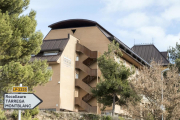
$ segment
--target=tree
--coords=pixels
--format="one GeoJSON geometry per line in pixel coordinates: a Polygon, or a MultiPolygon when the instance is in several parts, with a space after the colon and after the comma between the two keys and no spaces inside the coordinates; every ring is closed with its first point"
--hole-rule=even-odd
{"type": "Polygon", "coordinates": [[[119,48],[119,44],[113,41],[113,42],[108,45],[108,51],[106,52],[98,58],[98,65],[101,71],[102,75],[101,81],[97,84],[96,88],[92,90],[93,95],[96,97],[98,102],[103,104],[103,108],[104,110],[107,106],[111,106],[113,105],[112,113],[114,116],[115,104],[122,105],[126,105],[127,100],[131,98],[135,97],[134,91],[132,91],[131,87],[129,84],[128,78],[135,72],[132,71],[128,68],[121,62],[121,63],[116,62],[114,58],[114,56],[118,57],[122,56],[122,53],[120,49],[119,48]]]}
{"type": "Polygon", "coordinates": [[[131,112],[133,115],[139,118],[143,118],[147,120],[157,120],[161,118],[163,112],[165,120],[179,119],[180,117],[180,113],[179,115],[180,109],[180,99],[179,84],[180,80],[178,72],[178,68],[175,65],[170,67],[170,70],[166,72],[166,73],[162,79],[161,73],[164,68],[163,69],[160,63],[158,63],[152,62],[150,68],[146,66],[143,67],[139,75],[136,76],[136,78],[132,79],[131,83],[134,87],[137,93],[141,96],[143,96],[141,103],[136,105],[137,106],[131,105],[129,104],[131,112]],[[164,112],[161,110],[163,104],[165,108],[164,112]],[[163,103],[162,100],[162,88],[163,90],[163,103]],[[162,81],[163,78],[163,82],[162,81]]]}
{"type": "Polygon", "coordinates": [[[28,86],[30,92],[31,91],[32,91],[34,86],[40,85],[46,83],[50,77],[52,73],[50,73],[52,72],[47,70],[47,65],[46,61],[36,60],[32,62],[30,62],[31,55],[35,55],[36,54],[40,51],[43,37],[42,33],[39,31],[35,31],[36,27],[37,24],[35,19],[36,13],[34,10],[31,10],[29,14],[25,15],[22,15],[23,11],[25,11],[28,7],[30,1],[28,0],[0,0],[0,55],[0,91],[3,91],[8,92],[11,87],[14,86],[18,86],[21,82],[24,86],[28,86]]]}
{"type": "Polygon", "coordinates": [[[178,67],[180,73],[180,44],[176,43],[176,46],[174,47],[170,47],[168,50],[169,55],[169,59],[171,63],[176,64],[177,68],[178,67]]]}

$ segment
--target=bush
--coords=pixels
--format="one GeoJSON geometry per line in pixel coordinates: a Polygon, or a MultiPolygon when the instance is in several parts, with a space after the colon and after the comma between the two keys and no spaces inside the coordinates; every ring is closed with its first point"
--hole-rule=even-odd
{"type": "Polygon", "coordinates": [[[34,118],[33,120],[40,120],[38,118],[34,118]]]}
{"type": "Polygon", "coordinates": [[[120,117],[119,116],[119,120],[126,120],[124,118],[120,117]]]}
{"type": "Polygon", "coordinates": [[[32,117],[30,116],[22,116],[21,120],[32,120],[32,117]]]}
{"type": "Polygon", "coordinates": [[[30,111],[31,116],[34,116],[38,114],[39,112],[39,107],[37,107],[31,110],[30,111]]]}
{"type": "Polygon", "coordinates": [[[12,116],[14,119],[18,119],[18,111],[16,110],[14,110],[12,114],[12,116]]]}
{"type": "Polygon", "coordinates": [[[0,109],[0,120],[6,120],[7,119],[4,113],[5,112],[0,109]]]}
{"type": "Polygon", "coordinates": [[[100,116],[95,114],[83,114],[83,117],[79,120],[99,120],[100,118],[100,116]]]}
{"type": "Polygon", "coordinates": [[[31,115],[29,116],[34,116],[38,114],[39,112],[39,107],[37,107],[31,110],[25,110],[25,114],[24,115],[26,116],[31,115]]]}
{"type": "Polygon", "coordinates": [[[101,120],[112,120],[112,117],[110,116],[102,116],[101,120]]]}

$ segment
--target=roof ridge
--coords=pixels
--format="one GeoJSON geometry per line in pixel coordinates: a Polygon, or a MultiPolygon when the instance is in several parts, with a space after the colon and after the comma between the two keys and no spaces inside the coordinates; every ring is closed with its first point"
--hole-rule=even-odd
{"type": "Polygon", "coordinates": [[[43,42],[46,41],[55,41],[62,40],[66,40],[70,38],[63,38],[61,39],[53,39],[43,40],[43,42]]]}
{"type": "Polygon", "coordinates": [[[163,56],[163,58],[168,62],[169,62],[164,56],[164,55],[162,55],[162,53],[156,48],[157,47],[153,45],[158,51],[161,55],[162,57],[163,56]]]}

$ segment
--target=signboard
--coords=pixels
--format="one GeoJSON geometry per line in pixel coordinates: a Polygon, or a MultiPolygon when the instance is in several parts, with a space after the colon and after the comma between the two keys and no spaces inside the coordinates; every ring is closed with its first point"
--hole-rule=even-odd
{"type": "Polygon", "coordinates": [[[14,86],[12,92],[17,93],[27,93],[28,91],[28,87],[26,86],[18,87],[20,86],[14,86]]]}
{"type": "Polygon", "coordinates": [[[33,109],[41,103],[43,102],[40,98],[35,95],[36,94],[30,93],[18,94],[14,94],[10,93],[12,94],[4,94],[4,109],[17,109],[21,110],[28,109],[33,109]]]}

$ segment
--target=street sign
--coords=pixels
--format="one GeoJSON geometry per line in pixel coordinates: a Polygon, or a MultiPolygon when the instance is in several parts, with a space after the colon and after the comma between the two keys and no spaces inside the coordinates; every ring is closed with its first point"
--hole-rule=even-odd
{"type": "Polygon", "coordinates": [[[17,93],[27,93],[28,91],[28,87],[26,86],[18,87],[20,86],[14,86],[12,92],[17,93]]]}
{"type": "Polygon", "coordinates": [[[44,102],[41,99],[34,94],[32,93],[16,94],[12,93],[14,94],[10,93],[12,94],[4,94],[4,109],[17,109],[21,110],[28,109],[33,109],[41,103],[44,102]]]}
{"type": "Polygon", "coordinates": [[[163,112],[165,110],[165,106],[163,105],[161,105],[160,108],[163,112]]]}

